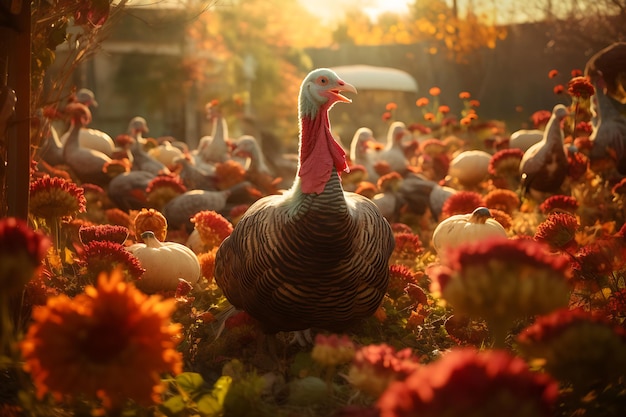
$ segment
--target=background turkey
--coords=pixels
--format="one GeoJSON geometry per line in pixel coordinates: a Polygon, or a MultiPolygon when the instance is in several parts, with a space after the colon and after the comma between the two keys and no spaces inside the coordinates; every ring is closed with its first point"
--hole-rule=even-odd
{"type": "Polygon", "coordinates": [[[372,315],[379,307],[387,288],[389,276],[388,261],[394,246],[394,239],[390,226],[370,200],[360,195],[343,191],[338,172],[347,168],[344,151],[331,135],[328,111],[335,102],[351,102],[339,93],[343,91],[356,92],[355,88],[342,80],[330,69],[318,69],[310,73],[302,82],[299,99],[300,139],[300,164],[293,187],[285,194],[265,197],[252,205],[237,224],[233,232],[221,245],[216,256],[215,279],[229,301],[238,309],[243,309],[259,321],[265,332],[294,331],[316,328],[338,331],[372,315]]]}

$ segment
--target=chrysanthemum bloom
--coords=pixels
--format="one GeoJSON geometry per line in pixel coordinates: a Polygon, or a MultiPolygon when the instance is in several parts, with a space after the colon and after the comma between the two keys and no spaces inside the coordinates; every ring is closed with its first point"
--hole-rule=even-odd
{"type": "Polygon", "coordinates": [[[198,254],[198,259],[201,269],[202,276],[206,279],[210,285],[214,280],[215,260],[217,251],[220,247],[218,245],[209,251],[198,254]]]}
{"type": "Polygon", "coordinates": [[[554,94],[558,95],[563,94],[564,90],[565,92],[565,88],[563,85],[559,84],[555,86],[554,85],[553,90],[554,94]]]}
{"type": "Polygon", "coordinates": [[[348,381],[357,388],[376,399],[393,381],[403,381],[421,366],[418,361],[409,348],[398,351],[392,346],[385,344],[375,345],[373,344],[362,347],[356,351],[348,375],[348,381]]]}
{"type": "Polygon", "coordinates": [[[406,224],[396,222],[391,224],[391,227],[394,234],[403,233],[413,233],[411,227],[406,224]]]}
{"type": "Polygon", "coordinates": [[[29,211],[33,216],[48,220],[72,217],[86,209],[86,200],[84,196],[84,190],[73,182],[57,177],[43,176],[30,184],[30,190],[29,211]]]}
{"type": "Polygon", "coordinates": [[[438,112],[444,114],[448,114],[450,111],[450,107],[446,105],[442,105],[438,107],[438,112]]]}
{"type": "Polygon", "coordinates": [[[423,116],[426,121],[433,121],[435,120],[435,116],[434,113],[430,112],[426,113],[425,112],[424,116],[423,116]]]}
{"type": "Polygon", "coordinates": [[[389,121],[392,117],[392,113],[390,112],[384,112],[381,117],[382,120],[385,121],[389,121]]]}
{"type": "Polygon", "coordinates": [[[497,209],[490,208],[489,211],[490,209],[491,214],[496,221],[501,224],[503,228],[508,231],[512,226],[512,222],[513,222],[512,218],[507,212],[497,209]]]}
{"type": "Polygon", "coordinates": [[[389,266],[390,273],[389,276],[389,284],[387,290],[388,295],[394,300],[405,294],[405,290],[409,284],[417,284],[417,280],[413,271],[407,266],[399,264],[393,264],[389,266]]]}
{"type": "Polygon", "coordinates": [[[187,189],[179,178],[166,175],[160,175],[150,181],[146,189],[147,200],[150,205],[158,209],[162,209],[163,206],[173,198],[186,192],[187,189]]]}
{"type": "Polygon", "coordinates": [[[500,210],[510,215],[515,211],[519,209],[521,202],[516,192],[509,189],[494,189],[487,193],[484,198],[485,206],[491,209],[495,209],[500,210]]]}
{"type": "Polygon", "coordinates": [[[564,251],[568,251],[576,248],[577,244],[576,239],[576,231],[579,226],[576,216],[568,213],[552,213],[539,225],[533,239],[548,244],[553,250],[564,251]]]}
{"type": "Polygon", "coordinates": [[[97,225],[93,226],[81,226],[79,230],[79,236],[82,243],[86,244],[93,241],[107,241],[122,244],[126,241],[129,233],[129,229],[123,226],[115,225],[97,225]]]}
{"type": "Polygon", "coordinates": [[[142,241],[140,235],[146,231],[152,231],[157,239],[162,242],[166,240],[167,232],[167,221],[164,215],[160,211],[150,208],[151,209],[142,208],[141,210],[134,219],[134,231],[138,241],[142,241]]]}
{"type": "Polygon", "coordinates": [[[233,160],[229,160],[222,163],[217,163],[215,167],[215,175],[219,180],[217,185],[220,190],[224,190],[229,188],[244,181],[246,172],[244,167],[239,163],[233,160]]]}
{"type": "Polygon", "coordinates": [[[351,339],[346,335],[342,335],[332,334],[328,335],[320,334],[316,334],[315,343],[310,356],[318,363],[324,366],[332,367],[350,362],[353,358],[355,354],[355,346],[351,339]]]}
{"type": "Polygon", "coordinates": [[[354,192],[357,194],[361,195],[370,199],[372,199],[378,192],[378,188],[372,183],[368,181],[360,181],[362,182],[358,183],[357,187],[354,192]]]}
{"type": "Polygon", "coordinates": [[[463,100],[469,99],[471,95],[470,94],[469,92],[465,91],[459,93],[459,98],[463,100]]]}
{"type": "Polygon", "coordinates": [[[388,111],[392,111],[398,108],[397,104],[394,102],[390,102],[386,104],[385,109],[388,111]]]}
{"type": "Polygon", "coordinates": [[[419,236],[413,233],[394,233],[395,242],[395,246],[389,261],[390,264],[401,264],[410,267],[415,265],[417,257],[422,253],[424,249],[419,236]]]}
{"type": "Polygon", "coordinates": [[[584,153],[577,151],[573,152],[567,152],[568,164],[568,177],[573,180],[577,181],[584,177],[588,171],[590,164],[590,160],[584,153]]]}
{"type": "Polygon", "coordinates": [[[428,105],[430,101],[427,97],[421,97],[416,100],[416,106],[419,107],[424,107],[428,105]]]}
{"type": "Polygon", "coordinates": [[[545,314],[557,308],[567,305],[570,295],[570,287],[568,280],[571,273],[568,256],[550,254],[546,245],[529,239],[509,239],[497,237],[490,237],[477,242],[470,242],[448,250],[440,268],[432,272],[431,293],[442,298],[451,305],[455,313],[486,320],[495,344],[503,345],[508,331],[516,320],[523,319],[534,315],[545,314]]]}
{"type": "Polygon", "coordinates": [[[579,203],[574,197],[563,195],[554,195],[549,197],[540,204],[539,208],[542,213],[547,215],[556,212],[566,212],[571,214],[575,214],[579,207],[579,203]]]}
{"type": "Polygon", "coordinates": [[[575,262],[573,264],[575,279],[594,292],[600,290],[602,286],[606,285],[606,277],[617,271],[621,270],[625,266],[626,260],[626,245],[618,239],[614,238],[607,238],[605,239],[599,239],[594,242],[581,247],[579,251],[574,255],[575,262]]]}
{"type": "Polygon", "coordinates": [[[578,76],[571,79],[568,83],[568,94],[574,97],[583,99],[587,99],[595,93],[595,89],[593,85],[587,77],[582,76],[578,76]]]}
{"type": "Polygon", "coordinates": [[[531,116],[531,121],[533,122],[533,126],[538,129],[542,129],[544,128],[551,117],[552,112],[547,110],[541,110],[534,112],[531,116]]]}
{"type": "Polygon", "coordinates": [[[420,367],[405,380],[400,382],[393,382],[377,401],[380,417],[413,417],[503,416],[514,417],[552,417],[558,396],[558,384],[545,374],[530,371],[524,360],[505,351],[493,350],[479,351],[473,348],[459,348],[449,352],[434,362],[420,367]]]}
{"type": "Polygon", "coordinates": [[[598,315],[593,315],[581,309],[569,309],[565,308],[538,318],[535,322],[520,333],[517,338],[518,346],[525,357],[545,360],[545,369],[562,383],[571,382],[575,389],[586,390],[595,384],[615,382],[626,374],[626,334],[622,328],[610,324],[606,318],[598,315]]]}
{"type": "Polygon", "coordinates": [[[475,99],[469,101],[469,105],[472,107],[480,107],[480,101],[475,99]]]}
{"type": "Polygon", "coordinates": [[[133,226],[133,222],[129,215],[129,214],[118,208],[106,209],[105,213],[108,223],[114,225],[124,226],[130,230],[133,226]]]}
{"type": "Polygon", "coordinates": [[[212,210],[205,210],[197,213],[192,217],[191,221],[194,225],[195,230],[197,230],[204,245],[210,249],[220,245],[222,241],[232,233],[233,227],[231,223],[222,215],[212,210]]]}
{"type": "Polygon", "coordinates": [[[559,74],[558,70],[554,69],[553,69],[549,71],[548,76],[551,79],[555,78],[559,74]]]}
{"type": "Polygon", "coordinates": [[[82,257],[86,265],[85,274],[91,284],[95,283],[96,279],[103,273],[111,274],[115,268],[119,268],[125,280],[132,282],[140,279],[145,271],[138,259],[128,251],[125,248],[122,244],[104,240],[101,241],[95,240],[84,245],[84,250],[82,257]]]}
{"type": "Polygon", "coordinates": [[[429,90],[429,94],[432,96],[439,96],[441,92],[440,88],[438,87],[431,87],[429,90]]]}
{"type": "Polygon", "coordinates": [[[499,150],[492,156],[488,166],[488,171],[490,175],[505,180],[507,188],[512,189],[516,189],[519,184],[520,179],[519,170],[519,165],[522,159],[524,152],[520,149],[514,148],[499,150]]]}
{"type": "MultiPolygon", "coordinates": [[[[51,243],[50,239],[45,235],[28,227],[25,221],[14,217],[0,218],[0,293],[8,295],[21,291],[26,283],[30,281],[41,266],[51,243]]],[[[6,303],[5,299],[2,303],[6,303]]]]}
{"type": "Polygon", "coordinates": [[[484,199],[482,195],[474,191],[462,190],[450,196],[443,204],[441,218],[442,220],[454,215],[472,213],[477,208],[485,205],[484,199]]]}
{"type": "Polygon", "coordinates": [[[114,159],[110,161],[105,162],[102,169],[106,174],[112,178],[127,172],[130,172],[132,168],[132,163],[126,158],[122,159],[114,159]]]}
{"type": "Polygon", "coordinates": [[[161,384],[160,373],[176,373],[182,372],[181,354],[175,349],[180,335],[180,325],[171,323],[170,317],[177,302],[173,299],[163,301],[157,296],[147,296],[130,284],[124,282],[121,272],[117,269],[111,276],[101,275],[97,287],[87,287],[85,292],[72,299],[64,295],[51,298],[45,306],[36,307],[33,313],[33,321],[20,345],[25,370],[31,374],[39,398],[50,392],[57,401],[70,400],[82,396],[101,399],[106,408],[119,409],[128,398],[146,407],[159,402],[164,388],[161,384]]]}

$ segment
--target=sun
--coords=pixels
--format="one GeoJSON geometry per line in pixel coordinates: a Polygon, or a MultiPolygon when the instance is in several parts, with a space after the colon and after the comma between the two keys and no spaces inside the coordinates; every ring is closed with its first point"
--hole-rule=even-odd
{"type": "Polygon", "coordinates": [[[367,2],[363,10],[368,16],[374,20],[378,18],[381,14],[389,12],[401,14],[404,14],[408,12],[408,5],[413,2],[409,0],[373,0],[367,2]]]}

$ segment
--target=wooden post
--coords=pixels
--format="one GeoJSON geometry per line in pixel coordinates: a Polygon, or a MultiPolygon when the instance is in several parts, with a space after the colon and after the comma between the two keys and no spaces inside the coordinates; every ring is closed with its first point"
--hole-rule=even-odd
{"type": "Polygon", "coordinates": [[[8,87],[14,91],[17,98],[14,116],[9,122],[7,131],[0,134],[5,134],[4,138],[6,153],[3,158],[7,162],[4,167],[3,184],[3,205],[0,209],[2,216],[10,216],[26,219],[28,215],[30,163],[30,135],[31,65],[31,18],[30,1],[24,0],[10,0],[11,8],[6,24],[0,26],[0,62],[2,62],[0,85],[8,87]]]}

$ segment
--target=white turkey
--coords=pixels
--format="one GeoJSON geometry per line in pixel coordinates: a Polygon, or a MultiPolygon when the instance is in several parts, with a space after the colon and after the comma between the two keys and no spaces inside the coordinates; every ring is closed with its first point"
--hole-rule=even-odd
{"type": "Polygon", "coordinates": [[[367,181],[371,182],[375,184],[380,176],[375,169],[375,156],[371,144],[375,142],[375,138],[371,129],[366,127],[360,127],[355,133],[350,145],[350,159],[353,165],[360,165],[364,167],[367,173],[367,181]]]}
{"type": "Polygon", "coordinates": [[[256,139],[252,136],[248,135],[244,135],[237,140],[235,148],[232,152],[232,157],[240,157],[245,159],[244,166],[246,170],[246,180],[250,182],[260,191],[265,195],[280,193],[277,187],[282,178],[276,178],[272,173],[267,164],[260,146],[256,139]]]}
{"type": "Polygon", "coordinates": [[[331,69],[317,69],[308,74],[301,84],[299,96],[299,164],[293,187],[284,194],[264,197],[251,206],[239,221],[230,236],[223,241],[216,255],[215,276],[216,282],[234,307],[245,311],[258,320],[267,335],[283,331],[298,331],[316,328],[338,331],[372,315],[379,307],[386,292],[389,276],[388,261],[394,247],[394,237],[390,226],[373,203],[361,195],[343,192],[339,172],[347,169],[345,152],[331,134],[328,112],[336,102],[350,102],[341,92],[356,92],[355,88],[341,79],[331,69]]]}
{"type": "Polygon", "coordinates": [[[212,164],[224,162],[228,159],[230,150],[228,142],[229,136],[228,125],[220,110],[215,108],[209,103],[206,109],[207,113],[207,117],[212,123],[212,131],[210,136],[205,136],[200,139],[196,152],[197,160],[198,163],[212,164]]]}
{"type": "Polygon", "coordinates": [[[66,142],[63,148],[63,156],[65,163],[69,166],[81,183],[92,183],[100,186],[104,186],[108,184],[110,180],[110,176],[104,172],[103,168],[106,163],[110,163],[112,159],[104,153],[88,148],[81,147],[79,143],[79,132],[82,127],[88,125],[91,121],[91,113],[88,107],[80,103],[71,103],[66,106],[66,111],[71,117],[69,134],[66,142]]]}
{"type": "Polygon", "coordinates": [[[562,121],[569,113],[565,105],[558,104],[553,107],[552,115],[546,126],[542,140],[529,148],[524,154],[520,163],[521,186],[524,194],[528,193],[538,201],[542,201],[549,195],[558,193],[568,173],[568,161],[563,142],[564,134],[561,125],[562,121]]]}
{"type": "Polygon", "coordinates": [[[405,139],[411,137],[412,139],[412,135],[403,122],[396,121],[389,126],[387,134],[387,141],[384,149],[378,152],[376,156],[377,161],[388,164],[390,171],[398,173],[402,175],[406,175],[409,165],[409,160],[407,159],[404,147],[405,139]]]}

